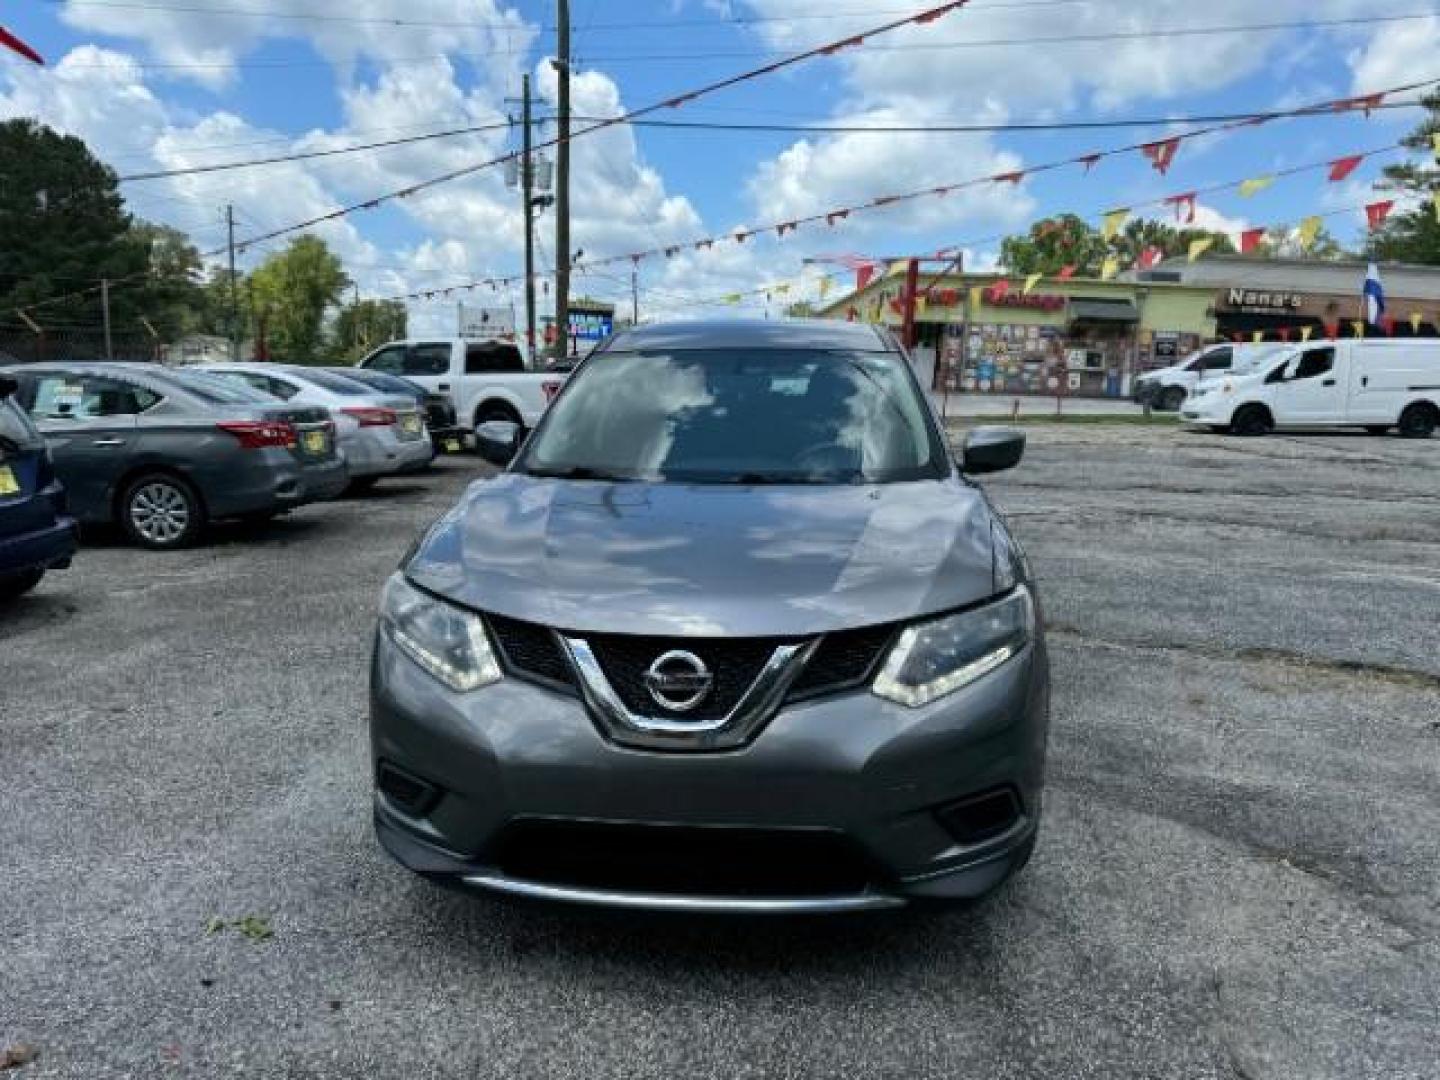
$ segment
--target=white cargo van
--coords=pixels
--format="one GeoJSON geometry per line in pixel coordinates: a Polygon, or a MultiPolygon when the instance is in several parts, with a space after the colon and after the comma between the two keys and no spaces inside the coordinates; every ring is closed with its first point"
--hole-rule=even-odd
{"type": "Polygon", "coordinates": [[[1275,343],[1255,344],[1213,344],[1191,353],[1177,364],[1143,373],[1135,378],[1132,385],[1132,400],[1142,404],[1148,399],[1152,408],[1167,411],[1177,411],[1198,386],[1229,375],[1247,371],[1266,356],[1286,346],[1275,343]]]}
{"type": "Polygon", "coordinates": [[[1427,438],[1440,424],[1440,339],[1356,339],[1313,343],[1280,350],[1245,374],[1236,374],[1208,385],[1186,402],[1181,411],[1182,421],[1245,435],[1265,434],[1277,428],[1320,426],[1358,426],[1378,435],[1396,426],[1407,437],[1427,438]]]}
{"type": "Polygon", "coordinates": [[[388,342],[359,361],[357,366],[402,376],[432,392],[451,396],[459,423],[472,429],[487,420],[507,420],[532,429],[564,382],[565,375],[527,370],[520,345],[512,341],[435,338],[388,342]]]}

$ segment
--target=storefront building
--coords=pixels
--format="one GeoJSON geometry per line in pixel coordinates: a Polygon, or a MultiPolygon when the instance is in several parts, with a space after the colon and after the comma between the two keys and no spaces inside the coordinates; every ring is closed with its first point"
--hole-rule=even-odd
{"type": "MultiPolygon", "coordinates": [[[[923,274],[916,313],[917,367],[926,373],[933,389],[952,392],[1124,397],[1135,374],[1171,363],[1216,336],[1212,289],[1181,284],[1080,280],[1045,280],[1027,293],[1020,284],[999,275],[964,274],[933,279],[923,274]]],[[[898,330],[903,320],[903,277],[897,271],[817,311],[821,317],[880,322],[898,330]]]]}
{"type": "Polygon", "coordinates": [[[1218,337],[1229,341],[1277,341],[1356,336],[1357,322],[1362,336],[1437,336],[1440,332],[1440,267],[1382,264],[1377,267],[1386,297],[1386,317],[1379,326],[1364,326],[1361,296],[1368,266],[1365,262],[1258,258],[1238,256],[1213,256],[1195,261],[1171,260],[1139,275],[1138,284],[1179,284],[1208,289],[1218,337]]]}

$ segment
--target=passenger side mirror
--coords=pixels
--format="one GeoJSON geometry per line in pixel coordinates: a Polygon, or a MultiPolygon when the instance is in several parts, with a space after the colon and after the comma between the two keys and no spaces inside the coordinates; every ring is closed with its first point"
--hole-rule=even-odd
{"type": "Polygon", "coordinates": [[[492,464],[502,466],[509,464],[517,453],[523,440],[523,431],[520,425],[510,421],[495,420],[482,423],[476,428],[476,441],[477,449],[483,459],[492,464]]]}
{"type": "Polygon", "coordinates": [[[1023,456],[1026,443],[1025,433],[1017,429],[1000,427],[980,427],[971,431],[966,435],[962,448],[960,467],[962,472],[968,475],[979,475],[1007,470],[1016,466],[1023,456]]]}
{"type": "Polygon", "coordinates": [[[8,375],[0,374],[0,400],[8,398],[16,394],[19,389],[19,384],[16,379],[8,375]]]}

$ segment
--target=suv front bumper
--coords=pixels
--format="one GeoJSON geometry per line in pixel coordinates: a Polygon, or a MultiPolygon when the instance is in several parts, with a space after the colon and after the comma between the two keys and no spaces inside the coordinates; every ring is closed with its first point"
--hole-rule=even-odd
{"type": "Polygon", "coordinates": [[[379,841],[402,865],[448,884],[553,900],[682,911],[846,911],[899,905],[912,900],[972,898],[989,891],[1025,862],[1036,837],[1048,726],[1048,667],[1042,642],[973,684],[924,708],[907,709],[862,690],[785,706],[744,748],[714,753],[632,750],[606,740],[578,698],[511,677],[472,694],[452,694],[401,654],[381,634],[372,662],[372,768],[397,769],[429,788],[425,798],[409,804],[377,785],[374,814],[379,841]],[[506,853],[506,836],[535,821],[556,828],[687,829],[692,836],[725,829],[774,838],[824,839],[853,853],[864,878],[844,888],[774,890],[759,880],[724,889],[641,888],[516,871],[506,853]],[[1016,813],[979,838],[963,839],[940,816],[978,793],[1013,792],[1016,813]]]}

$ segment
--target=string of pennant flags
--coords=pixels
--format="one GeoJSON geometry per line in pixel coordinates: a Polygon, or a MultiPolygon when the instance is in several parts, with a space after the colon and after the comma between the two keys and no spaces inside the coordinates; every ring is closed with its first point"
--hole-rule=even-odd
{"type": "MultiPolygon", "coordinates": [[[[1137,152],[1162,175],[1168,175],[1184,142],[1201,136],[1258,125],[1274,119],[1355,112],[1370,116],[1389,96],[1440,83],[1440,79],[1429,79],[1355,97],[1332,99],[1281,113],[1258,113],[1240,120],[1207,126],[1163,139],[1090,152],[1032,166],[891,195],[774,223],[636,251],[576,262],[574,269],[577,273],[623,263],[638,267],[649,260],[673,258],[685,252],[704,252],[726,243],[739,244],[772,233],[779,241],[803,228],[820,224],[832,229],[857,215],[927,198],[943,198],[955,192],[991,184],[1019,185],[1027,177],[1079,164],[1086,176],[1104,159],[1137,152]]],[[[1365,160],[1406,149],[1401,142],[1180,193],[1106,212],[1100,230],[1107,239],[1117,234],[1136,209],[1154,205],[1173,209],[1177,222],[1193,225],[1200,197],[1232,189],[1247,199],[1271,187],[1279,179],[1322,168],[1332,184],[1348,179],[1365,160]]],[[[523,274],[484,278],[443,288],[412,291],[385,298],[393,300],[433,299],[486,287],[497,288],[525,280],[523,274]]],[[[1394,203],[1381,200],[1366,210],[1372,230],[1383,223],[1394,203]]],[[[1246,253],[1255,249],[1264,235],[1251,230],[1238,236],[1237,248],[1246,253]]],[[[1440,135],[1433,136],[1436,157],[1440,161],[1440,135]]],[[[1440,217],[1440,200],[1437,196],[1436,213],[1440,217]]],[[[954,246],[938,254],[955,251],[954,246]]]]}
{"type": "MultiPolygon", "coordinates": [[[[1094,217],[1103,239],[1114,239],[1140,210],[1154,208],[1172,212],[1178,224],[1194,225],[1200,198],[1224,191],[1236,191],[1243,198],[1250,198],[1284,178],[1324,170],[1327,183],[1339,183],[1349,178],[1364,161],[1407,150],[1404,143],[1399,142],[1249,177],[1235,179],[1110,209],[1094,217]]],[[[525,280],[523,273],[398,294],[384,299],[397,301],[447,299],[461,292],[485,288],[497,290],[525,280]]],[[[655,254],[676,254],[681,248],[675,246],[575,263],[576,274],[600,273],[602,267],[629,260],[636,265],[655,254]]],[[[1295,234],[1301,251],[1309,251],[1319,234],[1324,219],[1352,211],[1344,210],[1306,216],[1295,225],[1295,234]]],[[[1237,231],[1232,240],[1240,254],[1253,254],[1273,227],[1258,226],[1237,231]]],[[[1395,207],[1394,199],[1381,199],[1351,210],[1363,210],[1371,232],[1382,227],[1395,207]]],[[[788,294],[789,283],[778,283],[722,295],[720,303],[739,304],[748,296],[788,294]]],[[[861,290],[883,263],[858,256],[845,256],[840,259],[856,273],[861,290]]],[[[1159,247],[1142,248],[1133,265],[1140,270],[1151,269],[1164,255],[1159,247]]],[[[947,257],[968,246],[999,242],[1007,233],[954,244],[935,253],[935,257],[947,257]]],[[[1194,262],[1217,242],[1214,235],[1193,239],[1186,254],[1194,262]]],[[[1103,261],[1099,278],[1109,281],[1125,269],[1117,255],[1103,261]]],[[[840,275],[828,274],[815,279],[822,302],[840,275]]],[[[1050,218],[1037,223],[1041,237],[1064,225],[1050,218]]],[[[1063,266],[1056,279],[1065,280],[1077,273],[1077,266],[1063,266]]],[[[713,245],[720,238],[711,238],[693,243],[697,251],[713,245]]],[[[1440,164],[1440,132],[1432,140],[1436,161],[1440,164]]],[[[1434,213],[1440,221],[1440,191],[1433,198],[1434,213]]],[[[1156,151],[1167,164],[1173,160],[1173,151],[1156,151]]]]}

